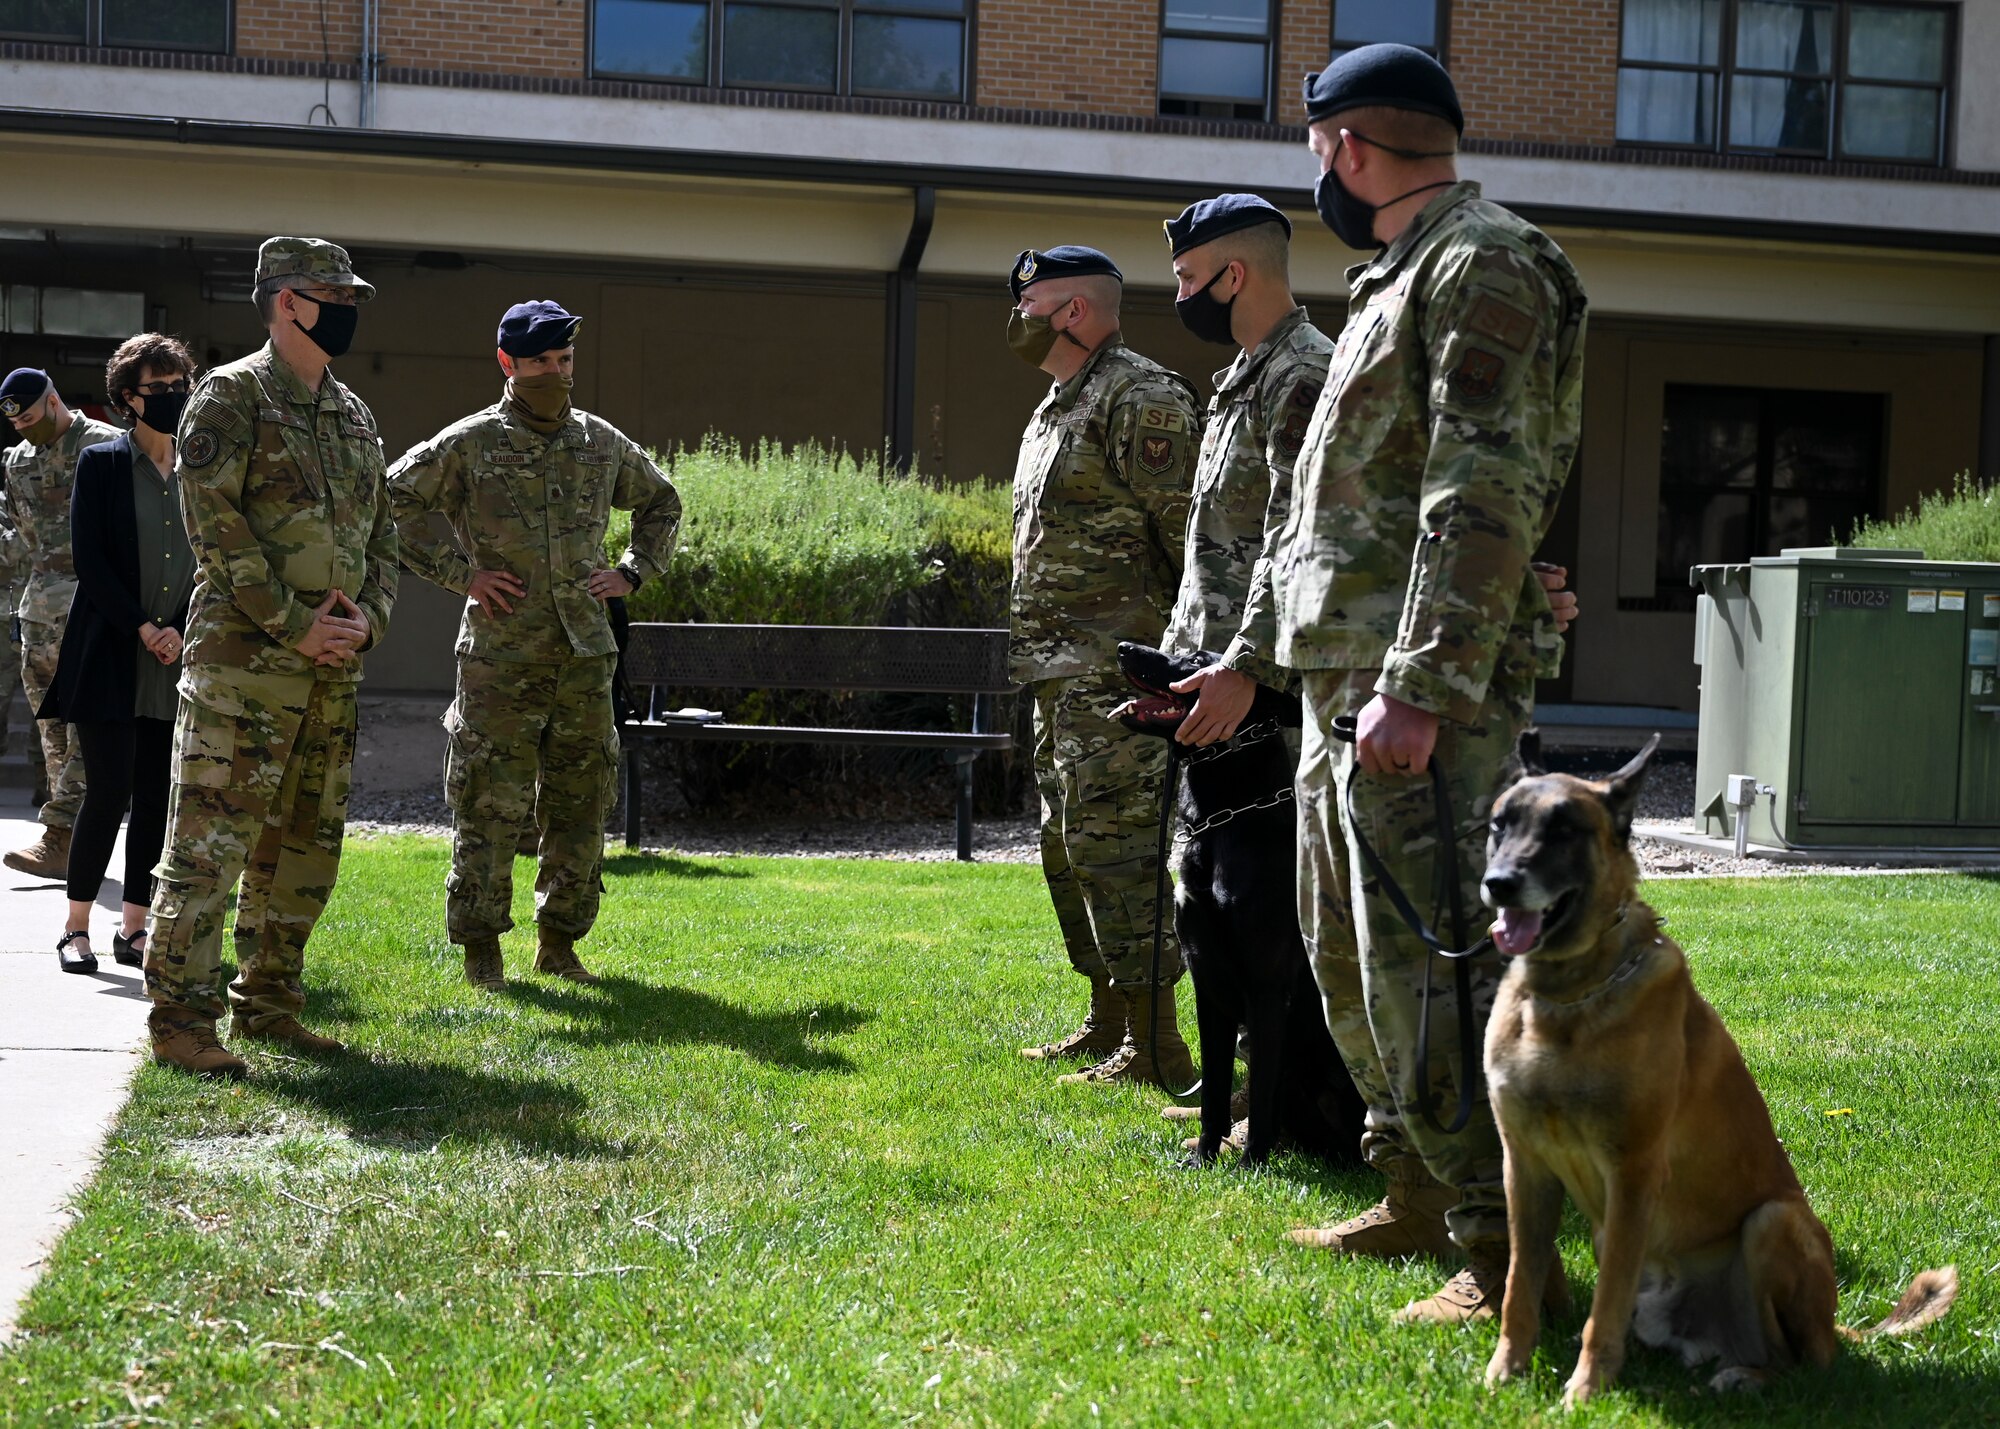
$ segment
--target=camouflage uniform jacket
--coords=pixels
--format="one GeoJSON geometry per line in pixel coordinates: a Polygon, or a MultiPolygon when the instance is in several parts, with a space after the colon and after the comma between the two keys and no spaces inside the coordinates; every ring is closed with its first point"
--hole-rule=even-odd
{"type": "Polygon", "coordinates": [[[611,509],[634,511],[630,544],[619,565],[647,580],[663,570],[675,543],[681,512],[680,497],[667,477],[637,445],[603,419],[574,409],[557,432],[543,437],[516,417],[504,401],[452,425],[399,458],[389,473],[389,490],[401,537],[401,559],[405,568],[448,590],[464,594],[476,569],[507,571],[526,587],[509,614],[492,615],[468,599],[455,651],[498,660],[543,663],[616,653],[605,606],[587,592],[589,574],[605,566],[604,541],[611,509]],[[460,550],[433,534],[426,517],[432,510],[444,514],[460,550]]]}
{"type": "Polygon", "coordinates": [[[1570,261],[1546,235],[1461,181],[1435,198],[1376,260],[1349,271],[1350,309],[1297,467],[1295,501],[1272,553],[1279,661],[1294,669],[1382,670],[1375,690],[1460,724],[1474,720],[1498,672],[1510,692],[1525,686],[1561,652],[1547,598],[1528,565],[1553,516],[1578,445],[1587,301],[1570,261]]]}
{"type": "Polygon", "coordinates": [[[1249,619],[1253,582],[1268,586],[1268,565],[1260,559],[1268,537],[1282,526],[1291,503],[1294,465],[1325,380],[1333,342],[1310,323],[1304,308],[1294,308],[1253,352],[1240,353],[1232,367],[1216,375],[1196,473],[1179,595],[1163,646],[1173,653],[1215,652],[1232,668],[1272,687],[1284,687],[1294,677],[1274,660],[1275,619],[1268,600],[1261,605],[1255,625],[1249,619]]]}
{"type": "Polygon", "coordinates": [[[78,413],[60,437],[42,449],[23,439],[4,454],[4,508],[0,510],[0,585],[21,587],[17,614],[23,620],[58,626],[66,621],[76,583],[70,532],[70,499],[78,456],[84,447],[116,439],[119,430],[78,413]]]}
{"type": "Polygon", "coordinates": [[[253,355],[211,370],[198,381],[177,432],[176,465],[182,508],[200,576],[191,603],[181,693],[223,714],[241,714],[243,697],[257,689],[261,677],[310,677],[337,684],[360,680],[360,663],[318,666],[294,648],[312,627],[316,606],[337,586],[366,613],[372,646],[387,629],[398,580],[396,535],[384,482],[384,460],[372,413],[328,371],[315,395],[268,344],[253,355]]]}
{"type": "Polygon", "coordinates": [[[1119,640],[1154,641],[1164,627],[1179,577],[1198,424],[1195,393],[1185,379],[1128,349],[1114,334],[1070,380],[1055,385],[1037,409],[1024,434],[1013,485],[1014,524],[1011,665],[1014,678],[1029,682],[1115,669],[1119,640]]]}

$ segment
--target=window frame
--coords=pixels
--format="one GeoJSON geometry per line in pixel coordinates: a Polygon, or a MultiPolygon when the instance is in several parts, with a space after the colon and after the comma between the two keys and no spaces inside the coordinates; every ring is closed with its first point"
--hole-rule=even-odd
{"type": "MultiPolygon", "coordinates": [[[[1435,42],[1427,51],[1444,67],[1449,68],[1449,49],[1451,25],[1452,0],[1430,0],[1434,7],[1435,42]]],[[[1338,54],[1371,42],[1361,41],[1349,43],[1343,49],[1343,43],[1338,37],[1338,13],[1340,0],[1328,0],[1328,49],[1330,54],[1338,54]]],[[[1622,12],[1621,8],[1621,36],[1622,32],[1622,12]]]]}
{"type": "Polygon", "coordinates": [[[835,97],[882,98],[964,106],[972,104],[978,0],[962,0],[962,10],[956,15],[895,0],[695,0],[708,8],[709,16],[704,78],[690,79],[600,67],[596,62],[597,0],[590,0],[587,12],[586,49],[590,78],[709,90],[813,94],[835,97]],[[771,9],[830,11],[837,16],[834,82],[832,86],[762,82],[751,84],[726,82],[722,72],[726,15],[730,4],[744,4],[771,9]],[[857,15],[954,21],[961,25],[960,68],[961,88],[956,95],[947,97],[931,92],[855,87],[853,73],[854,21],[857,15]]]}
{"type": "Polygon", "coordinates": [[[1625,14],[1635,0],[1621,0],[1619,15],[1619,56],[1615,65],[1620,83],[1626,71],[1707,75],[1715,80],[1714,142],[1707,144],[1614,138],[1615,147],[1625,149],[1795,159],[1831,163],[1881,164],[1916,170],[1941,170],[1955,167],[1956,128],[1952,109],[1959,87],[1961,51],[1960,5],[1946,0],[1800,0],[1831,5],[1834,10],[1833,41],[1834,57],[1824,72],[1824,83],[1829,87],[1826,142],[1818,151],[1732,144],[1730,136],[1734,82],[1737,77],[1790,79],[1801,72],[1736,66],[1739,0],[1722,0],[1722,24],[1716,64],[1626,60],[1622,53],[1625,14]],[[1943,76],[1937,83],[1854,77],[1850,70],[1851,11],[1856,7],[1933,12],[1945,17],[1943,76]],[[1849,87],[1856,86],[1925,91],[1937,96],[1939,132],[1936,156],[1922,159],[1847,153],[1844,144],[1844,120],[1849,87]]]}
{"type": "Polygon", "coordinates": [[[1155,114],[1161,117],[1213,122],[1270,123],[1275,112],[1277,73],[1283,0],[1264,0],[1267,10],[1267,28],[1261,39],[1266,51],[1263,70],[1264,92],[1261,115],[1255,118],[1190,115],[1167,115],[1159,107],[1170,99],[1199,103],[1237,104],[1242,102],[1230,96],[1210,95],[1170,94],[1166,91],[1160,58],[1167,38],[1226,41],[1231,37],[1213,32],[1169,26],[1167,16],[1170,0],[1159,0],[1154,51],[1156,64],[1155,85],[1155,114]]]}
{"type": "Polygon", "coordinates": [[[84,49],[120,49],[144,52],[233,55],[236,49],[237,0],[222,0],[224,41],[222,47],[158,43],[140,45],[122,44],[114,45],[105,40],[104,7],[107,0],[84,0],[84,36],[80,39],[54,36],[45,32],[22,31],[0,28],[0,40],[17,42],[61,45],[84,49]]]}

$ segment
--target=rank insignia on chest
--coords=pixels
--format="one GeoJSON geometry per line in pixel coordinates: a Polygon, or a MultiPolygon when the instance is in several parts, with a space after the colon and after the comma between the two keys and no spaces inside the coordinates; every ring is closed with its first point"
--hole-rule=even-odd
{"type": "Polygon", "coordinates": [[[1448,379],[1451,388],[1462,400],[1475,403],[1491,399],[1496,392],[1505,365],[1498,356],[1476,348],[1468,349],[1448,379]]]}
{"type": "Polygon", "coordinates": [[[1144,436],[1139,443],[1138,460],[1141,467],[1154,474],[1164,473],[1171,466],[1173,455],[1173,442],[1166,436],[1144,436]]]}
{"type": "Polygon", "coordinates": [[[205,428],[199,428],[190,434],[180,448],[179,459],[191,468],[202,468],[212,463],[218,454],[219,444],[215,433],[205,428]]]}

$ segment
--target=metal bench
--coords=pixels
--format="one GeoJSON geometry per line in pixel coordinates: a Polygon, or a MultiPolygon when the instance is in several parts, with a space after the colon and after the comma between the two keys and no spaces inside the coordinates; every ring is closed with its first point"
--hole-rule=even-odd
{"type": "MultiPolygon", "coordinates": [[[[1008,674],[1008,632],[1003,629],[858,627],[632,623],[624,656],[624,677],[640,716],[621,723],[625,740],[656,738],[712,742],[796,743],[934,749],[947,752],[957,767],[957,856],[964,861],[972,858],[972,766],[981,753],[1011,749],[1012,734],[993,730],[992,699],[1018,689],[1008,674]],[[971,731],[815,727],[691,722],[662,718],[661,692],[669,687],[965,694],[973,695],[971,731]]],[[[636,848],[641,837],[642,777],[638,757],[625,759],[626,844],[636,848]]]]}

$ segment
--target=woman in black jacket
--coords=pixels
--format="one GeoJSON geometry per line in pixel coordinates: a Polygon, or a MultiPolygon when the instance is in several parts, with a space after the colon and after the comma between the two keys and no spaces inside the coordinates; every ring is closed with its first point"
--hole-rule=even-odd
{"type": "Polygon", "coordinates": [[[186,400],[194,364],[187,347],[175,338],[149,332],[125,341],[107,365],[106,388],[111,407],[134,419],[132,432],[80,452],[71,502],[72,543],[78,583],[63,637],[55,679],[37,717],[63,719],[76,727],[85,767],[86,795],[76,821],[67,871],[68,921],[56,951],[65,972],[94,973],[97,963],[89,942],[89,916],[129,802],[131,817],[126,841],[121,931],[112,938],[115,960],[132,967],[143,964],[146,916],[167,822],[182,637],[196,568],[182,519],[174,470],[173,434],[186,400]]]}

